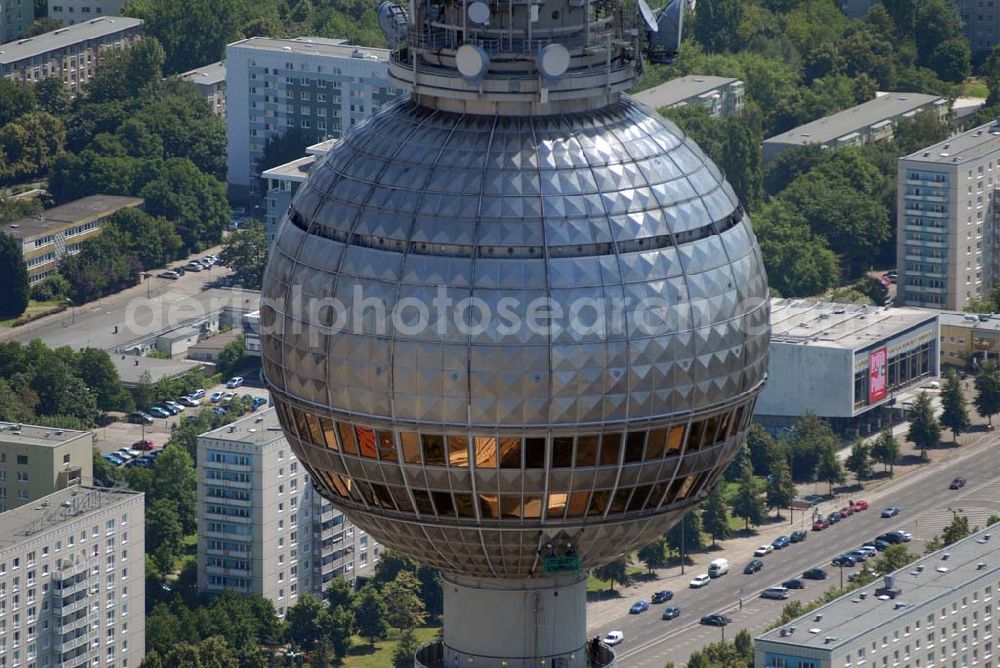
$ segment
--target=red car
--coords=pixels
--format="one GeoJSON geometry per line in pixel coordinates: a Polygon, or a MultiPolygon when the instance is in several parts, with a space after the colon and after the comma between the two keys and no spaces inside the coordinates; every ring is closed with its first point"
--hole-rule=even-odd
{"type": "Polygon", "coordinates": [[[869,505],[867,501],[864,500],[852,501],[851,504],[855,512],[863,511],[868,509],[869,505]]]}
{"type": "Polygon", "coordinates": [[[844,518],[848,517],[854,514],[855,510],[853,506],[847,506],[839,510],[840,517],[844,518]]]}
{"type": "Polygon", "coordinates": [[[813,531],[820,531],[829,527],[830,526],[827,520],[821,519],[813,523],[812,528],[813,531]]]}
{"type": "Polygon", "coordinates": [[[156,448],[153,442],[147,439],[143,439],[135,442],[130,447],[131,449],[143,451],[150,451],[156,448]]]}

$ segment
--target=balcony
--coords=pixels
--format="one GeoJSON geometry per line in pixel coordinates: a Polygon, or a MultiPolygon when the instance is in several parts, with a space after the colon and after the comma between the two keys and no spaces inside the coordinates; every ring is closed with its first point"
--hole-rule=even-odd
{"type": "MultiPolygon", "coordinates": [[[[435,642],[422,648],[416,652],[414,664],[415,668],[447,668],[445,662],[445,645],[441,642],[435,642]]],[[[597,647],[596,655],[587,657],[586,668],[615,668],[617,665],[614,651],[602,644],[597,647]]],[[[483,661],[477,663],[477,665],[493,666],[506,666],[510,668],[528,668],[540,665],[534,661],[510,659],[502,659],[491,657],[482,657],[483,661]]],[[[570,668],[570,657],[556,656],[545,662],[544,665],[550,665],[554,668],[570,668]]],[[[468,661],[472,663],[472,657],[468,661]]]]}

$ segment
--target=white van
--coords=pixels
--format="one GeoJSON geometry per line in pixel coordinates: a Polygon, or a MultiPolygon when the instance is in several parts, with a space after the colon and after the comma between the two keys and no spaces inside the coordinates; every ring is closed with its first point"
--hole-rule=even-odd
{"type": "Polygon", "coordinates": [[[781,586],[777,586],[773,587],[770,587],[764,590],[761,594],[762,598],[780,600],[784,600],[789,598],[790,594],[789,590],[785,587],[781,586]]]}
{"type": "Polygon", "coordinates": [[[708,573],[710,577],[715,578],[726,574],[729,570],[729,564],[727,559],[723,558],[718,558],[711,562],[708,568],[708,573]]]}

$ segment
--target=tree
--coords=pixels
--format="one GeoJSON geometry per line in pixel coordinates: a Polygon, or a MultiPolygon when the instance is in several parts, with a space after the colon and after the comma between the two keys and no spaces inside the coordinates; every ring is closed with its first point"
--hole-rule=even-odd
{"type": "Polygon", "coordinates": [[[412,630],[413,629],[406,629],[401,636],[395,650],[392,658],[393,668],[411,668],[414,664],[414,657],[420,646],[412,630]]]}
{"type": "Polygon", "coordinates": [[[955,513],[952,520],[944,529],[941,536],[945,546],[951,545],[968,536],[971,534],[968,518],[967,516],[955,513]]]}
{"type": "Polygon", "coordinates": [[[922,458],[927,459],[926,449],[936,445],[940,439],[940,426],[934,415],[930,399],[926,392],[920,392],[910,412],[910,425],[907,438],[920,449],[922,458]]]}
{"type": "Polygon", "coordinates": [[[992,415],[1000,412],[1000,370],[995,361],[990,360],[983,363],[975,379],[975,387],[977,392],[974,402],[977,412],[988,419],[988,426],[992,429],[992,415]]]}
{"type": "Polygon", "coordinates": [[[960,83],[968,77],[971,67],[971,51],[967,40],[962,37],[957,37],[941,43],[936,46],[930,56],[928,64],[942,80],[956,83],[960,83]]]}
{"type": "Polygon", "coordinates": [[[320,635],[322,619],[327,613],[322,603],[313,595],[309,593],[302,593],[295,604],[287,610],[285,619],[288,639],[308,651],[312,649],[320,635]]]}
{"type": "Polygon", "coordinates": [[[423,624],[426,620],[425,605],[419,598],[420,584],[415,574],[410,571],[401,571],[395,579],[384,585],[381,592],[387,608],[386,621],[393,627],[403,630],[412,630],[423,624]]]}
{"type": "Polygon", "coordinates": [[[758,526],[764,521],[765,511],[764,502],[760,495],[757,482],[755,478],[748,458],[744,458],[741,468],[740,477],[736,491],[731,501],[732,511],[735,516],[742,518],[745,522],[745,529],[749,530],[750,525],[758,526]]]}
{"type": "Polygon", "coordinates": [[[41,110],[58,117],[64,117],[69,113],[71,100],[70,96],[59,77],[47,77],[34,84],[38,105],[41,110]]]}
{"type": "Polygon", "coordinates": [[[592,573],[597,579],[608,582],[610,590],[614,591],[615,582],[625,587],[632,581],[627,571],[628,565],[627,557],[619,557],[618,559],[593,569],[592,573]]]}
{"type": "Polygon", "coordinates": [[[240,39],[240,26],[249,19],[249,4],[235,0],[187,0],[183,2],[159,2],[152,0],[133,0],[124,10],[128,15],[143,19],[146,33],[154,37],[162,44],[165,54],[164,69],[166,73],[183,72],[224,58],[226,45],[240,39]]]}
{"type": "Polygon", "coordinates": [[[174,222],[187,252],[202,250],[219,242],[224,228],[230,219],[231,211],[226,197],[225,186],[215,178],[202,172],[187,158],[170,158],[164,162],[158,176],[145,185],[140,193],[146,200],[146,211],[155,216],[162,216],[174,222]]]}
{"type": "Polygon", "coordinates": [[[926,65],[930,64],[935,49],[940,45],[960,36],[960,30],[961,22],[956,5],[948,0],[923,0],[917,8],[914,35],[919,59],[922,64],[926,65]]]}
{"type": "Polygon", "coordinates": [[[185,535],[192,533],[196,530],[196,477],[192,458],[183,448],[169,443],[155,461],[153,468],[153,488],[146,493],[154,499],[161,497],[172,498],[176,502],[179,518],[185,535]]]}
{"type": "Polygon", "coordinates": [[[88,99],[94,102],[137,99],[144,91],[156,90],[162,80],[165,55],[163,48],[156,38],[146,36],[129,48],[109,52],[102,59],[101,65],[89,81],[86,88],[88,99]]]}
{"type": "Polygon", "coordinates": [[[893,435],[890,427],[881,431],[873,443],[871,453],[872,457],[877,461],[882,463],[886,471],[893,467],[900,456],[900,447],[898,442],[893,435]]]}
{"type": "Polygon", "coordinates": [[[111,215],[107,221],[107,225],[113,226],[120,236],[123,250],[136,258],[143,269],[148,270],[162,266],[182,256],[183,241],[177,233],[173,224],[165,219],[151,216],[138,208],[126,208],[111,215]]]}
{"type": "Polygon", "coordinates": [[[780,509],[790,507],[796,496],[797,492],[788,466],[782,454],[773,460],[770,477],[766,486],[766,503],[767,507],[775,509],[780,517],[780,509]]]}
{"type": "Polygon", "coordinates": [[[668,530],[665,536],[668,548],[679,554],[683,551],[686,554],[703,548],[701,516],[697,509],[688,512],[668,530]]]}
{"type": "Polygon", "coordinates": [[[727,50],[733,50],[737,43],[737,31],[743,17],[743,2],[739,0],[699,0],[697,7],[694,34],[699,43],[709,52],[719,52],[727,50]]]}
{"type": "Polygon", "coordinates": [[[876,571],[885,574],[893,572],[903,568],[910,563],[916,560],[917,556],[909,552],[904,544],[896,544],[889,546],[884,550],[876,561],[874,565],[876,571]]]}
{"type": "Polygon", "coordinates": [[[120,381],[117,370],[107,352],[94,348],[84,348],[78,354],[76,360],[76,373],[96,397],[97,407],[103,411],[117,411],[128,412],[134,408],[134,402],[120,381]]]}
{"type": "Polygon", "coordinates": [[[772,463],[776,458],[780,458],[779,447],[774,437],[759,424],[755,422],[749,426],[746,439],[746,445],[754,475],[762,476],[768,474],[772,463]]]}
{"type": "Polygon", "coordinates": [[[31,84],[3,79],[0,83],[0,126],[3,126],[32,111],[37,108],[37,97],[31,84]]]}
{"type": "Polygon", "coordinates": [[[175,560],[181,556],[183,549],[182,545],[183,535],[182,528],[176,502],[168,498],[159,498],[153,500],[148,504],[145,527],[146,537],[146,548],[158,570],[164,576],[169,575],[173,572],[175,560]]]}
{"type": "MultiPolygon", "coordinates": [[[[102,487],[114,487],[117,481],[121,480],[121,470],[102,456],[99,450],[95,447],[93,451],[93,462],[92,466],[93,478],[95,484],[102,487]]],[[[7,419],[2,414],[0,418],[7,419]]]]}
{"type": "Polygon", "coordinates": [[[330,583],[324,593],[324,598],[332,611],[341,608],[350,609],[353,603],[355,593],[350,583],[341,577],[336,577],[330,583]]]}
{"type": "Polygon", "coordinates": [[[267,263],[268,247],[264,226],[260,221],[250,220],[238,231],[230,235],[224,242],[220,257],[221,264],[233,270],[235,280],[247,288],[259,290],[261,286],[265,267],[267,263]]]}
{"type": "Polygon", "coordinates": [[[649,574],[652,574],[655,569],[666,567],[668,563],[667,552],[667,545],[664,537],[659,537],[654,541],[640,549],[637,554],[639,560],[646,565],[649,574]]]}
{"type": "Polygon", "coordinates": [[[353,603],[351,606],[341,606],[330,609],[325,616],[321,618],[321,635],[329,641],[336,657],[341,660],[350,650],[351,638],[355,623],[353,603]]]}
{"type": "Polygon", "coordinates": [[[28,275],[22,252],[22,245],[8,234],[0,232],[0,283],[5,287],[0,293],[0,317],[20,316],[28,306],[30,293],[28,275]]]}
{"type": "Polygon", "coordinates": [[[860,487],[863,487],[863,481],[871,476],[873,472],[870,451],[869,447],[862,438],[858,438],[852,444],[850,454],[844,464],[845,468],[854,474],[860,487]]]}
{"type": "Polygon", "coordinates": [[[968,414],[967,405],[962,388],[961,380],[955,371],[951,370],[946,374],[945,381],[940,394],[942,409],[940,420],[942,426],[951,429],[953,436],[953,443],[957,443],[958,436],[971,427],[971,421],[968,414]]]}
{"type": "Polygon", "coordinates": [[[401,553],[391,549],[384,549],[380,555],[380,559],[376,565],[371,581],[380,587],[394,580],[401,572],[408,571],[415,572],[417,568],[416,562],[401,553]]]}
{"type": "Polygon", "coordinates": [[[375,641],[386,637],[388,630],[387,614],[388,610],[385,601],[378,591],[371,583],[362,588],[354,602],[355,621],[359,635],[368,640],[373,648],[375,641]]]}
{"type": "Polygon", "coordinates": [[[837,449],[835,444],[831,443],[825,443],[819,453],[816,470],[816,476],[817,480],[828,483],[831,495],[834,483],[842,483],[846,480],[841,463],[837,456],[837,449]]]}
{"type": "Polygon", "coordinates": [[[792,206],[777,198],[764,205],[754,216],[754,230],[757,235],[770,285],[782,295],[788,297],[803,297],[819,294],[836,285],[839,279],[839,261],[824,239],[810,231],[806,218],[792,206]]]}
{"type": "Polygon", "coordinates": [[[701,512],[703,528],[710,534],[714,547],[717,540],[723,540],[729,537],[731,533],[728,508],[722,494],[721,485],[716,485],[701,506],[701,512]]]}
{"type": "Polygon", "coordinates": [[[240,334],[237,338],[227,344],[220,353],[217,362],[217,368],[223,377],[231,376],[239,367],[242,363],[244,359],[244,336],[240,334]]]}

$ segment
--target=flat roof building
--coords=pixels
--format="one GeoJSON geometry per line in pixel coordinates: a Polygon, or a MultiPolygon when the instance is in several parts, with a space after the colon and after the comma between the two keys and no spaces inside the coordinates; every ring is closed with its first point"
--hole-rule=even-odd
{"type": "Polygon", "coordinates": [[[983,361],[987,359],[1000,360],[1000,315],[990,314],[975,314],[966,312],[946,311],[939,314],[941,330],[941,365],[964,370],[973,370],[983,361]]]}
{"type": "Polygon", "coordinates": [[[230,588],[243,593],[257,593],[272,601],[281,617],[303,592],[321,595],[333,578],[342,577],[350,581],[370,573],[378,559],[379,547],[365,532],[357,528],[315,490],[308,473],[293,454],[272,407],[200,436],[197,449],[198,499],[198,584],[200,591],[217,592],[230,588]]]}
{"type": "Polygon", "coordinates": [[[0,663],[11,668],[47,667],[72,668],[99,666],[110,668],[136,668],[145,655],[144,495],[136,492],[75,486],[48,495],[25,506],[0,514],[0,663]]]}
{"type": "Polygon", "coordinates": [[[89,484],[93,482],[93,456],[94,438],[91,432],[5,422],[0,422],[0,513],[34,502],[59,490],[78,484],[89,484]]]}
{"type": "Polygon", "coordinates": [[[897,174],[897,267],[899,272],[896,303],[900,305],[962,310],[973,300],[983,298],[997,282],[998,249],[996,191],[1000,186],[1000,124],[993,123],[977,127],[899,159],[897,174]]]}
{"type": "Polygon", "coordinates": [[[46,210],[34,216],[25,217],[4,226],[1,230],[21,243],[23,256],[28,269],[29,280],[34,283],[54,273],[62,258],[80,252],[83,244],[99,235],[103,224],[108,217],[124,208],[141,208],[144,203],[143,198],[106,195],[92,195],[46,210]]]}
{"type": "Polygon", "coordinates": [[[742,110],[745,88],[743,82],[737,78],[702,75],[689,75],[668,81],[657,86],[631,94],[632,99],[656,110],[681,106],[691,105],[703,107],[713,116],[728,116],[742,110]]]}
{"type": "Polygon", "coordinates": [[[19,39],[28,32],[34,20],[34,12],[33,3],[26,0],[0,0],[0,44],[19,39]]]}
{"type": "Polygon", "coordinates": [[[228,182],[231,195],[239,202],[263,196],[259,165],[267,142],[295,127],[313,142],[342,137],[350,128],[368,118],[379,108],[397,97],[402,92],[391,84],[388,78],[389,50],[346,45],[343,40],[303,37],[288,39],[255,37],[230,44],[227,48],[226,65],[226,108],[228,147],[228,182]]]}
{"type": "Polygon", "coordinates": [[[338,140],[330,139],[306,148],[305,156],[262,172],[261,177],[267,181],[267,190],[265,200],[265,228],[269,247],[273,243],[278,227],[300,185],[305,182],[317,161],[332,149],[338,140]]]}
{"type": "Polygon", "coordinates": [[[224,60],[177,75],[181,79],[194,84],[209,104],[215,115],[225,118],[226,80],[226,66],[224,60]]]}
{"type": "Polygon", "coordinates": [[[116,16],[120,15],[125,0],[48,0],[47,13],[49,18],[60,21],[67,26],[102,16],[116,16]]]}
{"type": "Polygon", "coordinates": [[[994,525],[927,556],[876,582],[852,591],[794,620],[756,638],[754,666],[758,668],[869,668],[873,666],[979,666],[993,668],[996,664],[994,649],[994,631],[1000,583],[1000,525],[994,525]]]}
{"type": "Polygon", "coordinates": [[[869,427],[880,427],[882,417],[876,408],[889,404],[903,392],[915,389],[923,382],[939,375],[939,326],[937,313],[925,310],[811,302],[807,300],[772,299],[771,316],[772,335],[767,384],[756,405],[756,419],[766,425],[783,426],[793,423],[807,410],[840,426],[859,427],[866,422],[869,427]]]}
{"type": "Polygon", "coordinates": [[[141,37],[140,32],[143,20],[119,16],[105,16],[62,28],[40,35],[0,45],[0,77],[16,81],[35,82],[52,77],[62,79],[65,89],[74,92],[93,76],[104,54],[112,50],[129,47],[141,37]]]}
{"type": "Polygon", "coordinates": [[[766,162],[782,151],[795,146],[819,145],[828,148],[862,145],[892,140],[897,119],[911,117],[923,109],[933,110],[942,121],[948,115],[948,102],[939,96],[915,93],[892,92],[879,94],[875,99],[797,127],[765,140],[763,144],[763,157],[766,162]]]}

